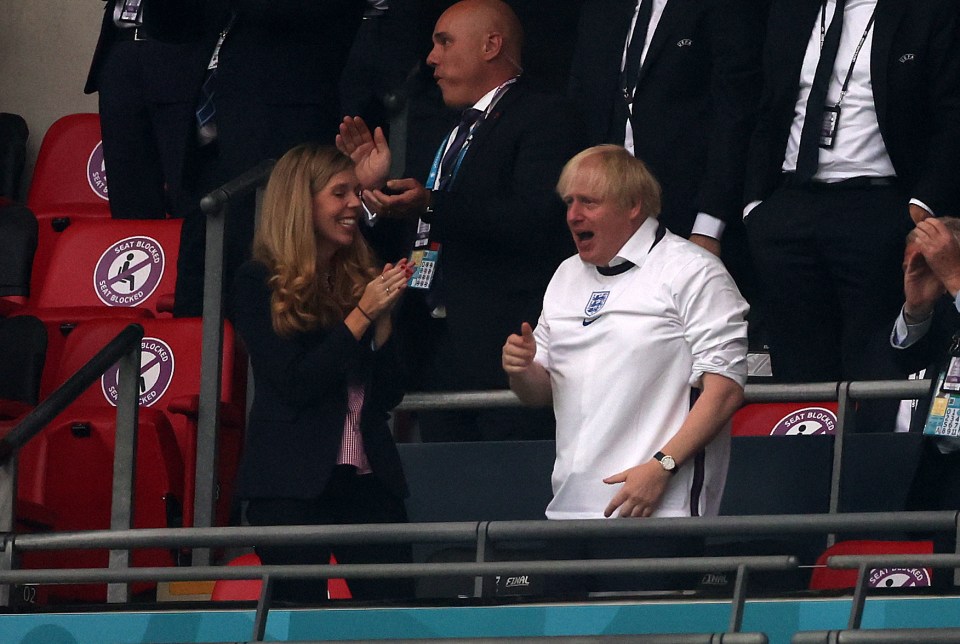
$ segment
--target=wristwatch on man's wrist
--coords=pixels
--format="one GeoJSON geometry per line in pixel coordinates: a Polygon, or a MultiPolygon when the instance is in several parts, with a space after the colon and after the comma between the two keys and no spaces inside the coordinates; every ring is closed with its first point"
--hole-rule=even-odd
{"type": "Polygon", "coordinates": [[[677,465],[673,457],[665,454],[661,451],[659,451],[654,454],[654,458],[659,462],[663,469],[671,474],[676,474],[677,465]]]}

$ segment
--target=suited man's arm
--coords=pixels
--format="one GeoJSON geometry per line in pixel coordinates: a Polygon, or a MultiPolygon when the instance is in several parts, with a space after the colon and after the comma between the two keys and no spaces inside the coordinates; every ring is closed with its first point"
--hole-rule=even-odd
{"type": "MultiPolygon", "coordinates": [[[[699,191],[699,211],[728,223],[741,215],[744,174],[750,137],[755,124],[762,83],[760,63],[763,26],[756,10],[749,0],[709,0],[704,26],[711,56],[710,95],[710,121],[707,145],[707,160],[699,191]]],[[[709,236],[712,230],[704,227],[699,216],[693,233],[703,232],[709,236]]]]}
{"type": "MultiPolygon", "coordinates": [[[[482,244],[508,252],[525,252],[539,239],[555,239],[553,233],[564,230],[564,209],[555,191],[555,186],[563,166],[581,148],[582,129],[573,113],[565,103],[558,100],[538,113],[529,115],[519,136],[513,141],[498,140],[496,148],[505,152],[500,158],[491,158],[485,142],[483,167],[474,159],[464,166],[463,175],[457,177],[453,190],[449,192],[436,191],[432,195],[433,216],[426,217],[441,241],[456,241],[468,244],[482,244]],[[467,173],[487,172],[489,177],[482,190],[457,189],[468,180],[467,173]],[[509,176],[501,180],[507,171],[509,176]]],[[[500,124],[492,136],[501,136],[504,125],[500,124]]],[[[469,177],[470,184],[478,181],[475,174],[469,177]]]]}
{"type": "MultiPolygon", "coordinates": [[[[955,1],[939,2],[939,14],[931,21],[936,27],[927,44],[924,81],[929,93],[924,97],[915,97],[929,102],[929,114],[933,117],[932,132],[916,183],[912,188],[910,196],[925,205],[931,212],[939,214],[953,214],[960,199],[960,189],[956,180],[956,169],[960,163],[960,66],[957,35],[960,31],[960,8],[955,1]]],[[[911,213],[916,221],[919,213],[911,213]]]]}
{"type": "MultiPolygon", "coordinates": [[[[579,116],[586,129],[585,145],[594,145],[608,142],[609,123],[618,86],[622,53],[629,28],[635,0],[593,0],[583,4],[580,11],[576,44],[571,62],[567,90],[567,96],[578,111],[579,116]]],[[[620,144],[624,141],[614,141],[620,144]]]]}

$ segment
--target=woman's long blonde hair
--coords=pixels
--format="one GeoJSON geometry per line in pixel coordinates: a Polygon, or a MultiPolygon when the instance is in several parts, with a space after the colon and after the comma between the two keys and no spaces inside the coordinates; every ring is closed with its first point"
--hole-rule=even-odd
{"type": "Polygon", "coordinates": [[[280,335],[288,336],[294,333],[329,327],[342,320],[347,312],[357,304],[365,286],[376,274],[374,255],[359,232],[350,246],[338,249],[327,267],[318,266],[319,253],[313,219],[313,196],[324,188],[333,176],[354,167],[353,161],[333,147],[314,144],[304,144],[291,149],[275,164],[264,193],[261,218],[253,243],[253,257],[270,270],[272,328],[280,335]]]}

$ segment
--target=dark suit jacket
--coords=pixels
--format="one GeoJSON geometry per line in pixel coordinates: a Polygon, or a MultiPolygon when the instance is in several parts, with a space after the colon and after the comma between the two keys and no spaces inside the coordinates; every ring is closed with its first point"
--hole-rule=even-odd
{"type": "Polygon", "coordinates": [[[322,492],[336,463],[347,409],[347,388],[349,383],[364,383],[365,394],[360,423],[365,451],[375,475],[398,496],[406,496],[406,485],[397,451],[387,424],[388,413],[403,397],[399,366],[392,341],[374,352],[370,347],[370,335],[357,341],[342,322],[331,328],[282,338],[272,330],[267,269],[260,263],[248,262],[239,268],[233,295],[235,325],[249,352],[255,381],[255,393],[246,434],[246,443],[239,474],[238,491],[240,498],[315,498],[322,492]]]}
{"type": "MultiPolygon", "coordinates": [[[[953,214],[960,201],[956,171],[960,146],[960,56],[958,52],[958,4],[953,0],[932,0],[925,2],[906,0],[878,0],[870,66],[876,112],[883,141],[897,174],[911,197],[919,199],[940,214],[953,214]]],[[[746,183],[746,202],[765,199],[781,182],[781,170],[796,104],[801,66],[809,38],[819,11],[820,0],[776,0],[770,11],[764,55],[764,91],[758,123],[751,142],[746,183]]]]}
{"type": "MultiPolygon", "coordinates": [[[[149,38],[156,41],[141,49],[150,64],[143,65],[144,72],[143,85],[148,95],[167,101],[196,100],[217,35],[225,17],[224,0],[144,0],[141,31],[149,38]]],[[[114,0],[107,0],[100,33],[84,90],[87,95],[101,90],[100,71],[107,53],[116,39],[118,30],[113,21],[114,0]]]]}
{"type": "Polygon", "coordinates": [[[233,0],[232,5],[237,17],[221,51],[218,74],[219,92],[255,97],[269,104],[337,103],[337,84],[364,9],[364,0],[281,0],[233,0]]]}
{"type": "MultiPolygon", "coordinates": [[[[701,211],[725,221],[735,221],[741,214],[742,183],[746,152],[760,91],[761,15],[756,0],[669,0],[655,30],[640,76],[633,102],[635,151],[663,185],[664,199],[661,220],[673,232],[688,237],[697,214],[701,211]]],[[[583,7],[568,93],[583,113],[590,144],[622,142],[622,131],[612,132],[615,101],[622,100],[619,79],[622,56],[636,0],[589,0],[583,7]]]]}
{"type": "MultiPolygon", "coordinates": [[[[433,193],[434,216],[430,217],[432,239],[442,242],[441,266],[447,330],[446,343],[435,349],[448,389],[502,388],[507,385],[500,364],[500,350],[507,335],[518,330],[522,321],[536,322],[547,283],[560,262],[575,251],[565,223],[565,208],[554,190],[564,163],[582,148],[582,132],[571,109],[562,98],[534,92],[519,82],[504,94],[492,112],[476,129],[473,140],[448,191],[433,193]]],[[[426,179],[429,168],[421,168],[412,175],[426,179]]],[[[406,328],[407,335],[420,333],[420,328],[406,328]]],[[[434,141],[430,147],[435,151],[442,141],[434,141]]],[[[416,293],[406,299],[416,301],[416,293]]]]}

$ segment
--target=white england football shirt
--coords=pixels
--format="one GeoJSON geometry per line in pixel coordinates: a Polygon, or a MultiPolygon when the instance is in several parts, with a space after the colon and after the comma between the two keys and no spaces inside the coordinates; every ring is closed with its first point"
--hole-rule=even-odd
{"type": "MultiPolygon", "coordinates": [[[[552,519],[599,518],[620,485],[605,485],[601,479],[647,461],[677,432],[691,405],[691,387],[698,386],[703,373],[718,373],[743,385],[746,381],[747,305],[720,261],[703,249],[667,231],[656,245],[658,221],[648,218],[617,255],[637,265],[621,274],[605,276],[575,255],[559,266],[545,293],[543,310],[534,334],[537,342],[537,359],[550,373],[557,424],[557,457],[552,479],[554,496],[545,513],[552,519]]],[[[701,458],[691,458],[673,477],[654,516],[683,516],[717,514],[729,456],[729,430],[712,441],[701,458]]]]}

